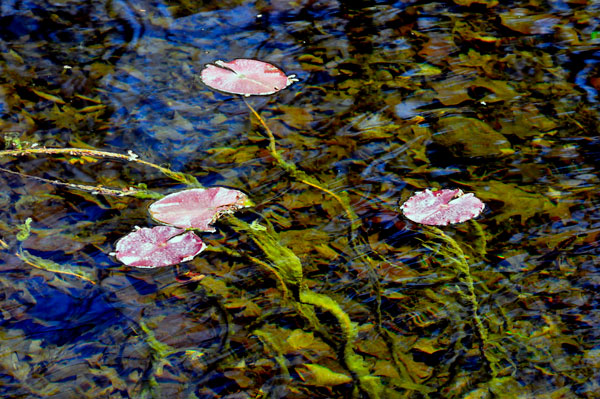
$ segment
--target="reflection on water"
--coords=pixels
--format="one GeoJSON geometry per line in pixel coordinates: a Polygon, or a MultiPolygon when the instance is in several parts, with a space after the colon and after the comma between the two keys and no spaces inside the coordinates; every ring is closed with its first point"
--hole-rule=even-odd
{"type": "Polygon", "coordinates": [[[157,270],[133,270],[116,263],[110,255],[115,241],[135,227],[151,225],[146,210],[150,200],[101,195],[22,176],[125,189],[143,183],[164,195],[184,186],[135,163],[80,156],[3,157],[2,167],[22,174],[1,173],[0,218],[1,264],[0,393],[3,397],[283,397],[290,398],[373,397],[478,397],[596,397],[599,385],[598,246],[600,219],[598,196],[598,117],[600,5],[592,1],[370,1],[354,7],[334,1],[96,2],[3,1],[0,7],[0,126],[5,148],[76,147],[127,153],[195,175],[202,183],[246,190],[257,206],[238,217],[273,227],[279,241],[301,260],[306,288],[330,298],[329,307],[310,306],[291,291],[263,246],[223,222],[216,233],[202,235],[210,248],[188,264],[157,270]],[[247,98],[275,134],[278,153],[307,175],[288,173],[274,160],[264,129],[241,98],[211,91],[197,79],[205,63],[251,57],[272,63],[301,80],[273,96],[247,98]],[[473,192],[487,204],[479,220],[443,229],[464,251],[474,283],[475,301],[468,294],[465,272],[457,272],[454,253],[424,229],[399,215],[398,205],[416,191],[444,187],[473,192]],[[359,223],[349,224],[342,200],[346,198],[359,223]],[[27,236],[26,218],[32,218],[30,236],[20,243],[17,234],[27,236]],[[477,326],[473,311],[481,317],[483,328],[477,326]],[[314,186],[321,181],[329,193],[314,186]]]}

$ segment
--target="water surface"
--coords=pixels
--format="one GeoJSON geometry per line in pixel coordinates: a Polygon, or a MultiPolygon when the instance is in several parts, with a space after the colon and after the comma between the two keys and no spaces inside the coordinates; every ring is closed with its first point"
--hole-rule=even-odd
{"type": "Polygon", "coordinates": [[[302,262],[304,287],[331,299],[350,320],[357,336],[349,340],[333,311],[300,303],[297,298],[286,296],[267,255],[248,234],[239,234],[223,219],[216,233],[202,235],[210,248],[190,262],[172,268],[136,269],[121,265],[110,255],[117,240],[138,226],[155,226],[146,210],[152,200],[99,194],[48,181],[125,189],[142,184],[164,195],[187,187],[154,169],[122,160],[69,155],[2,157],[2,167],[19,174],[0,172],[0,258],[0,392],[3,397],[336,398],[595,398],[599,387],[598,236],[600,229],[598,116],[600,4],[595,1],[366,1],[355,7],[336,1],[12,1],[0,5],[0,129],[5,149],[78,147],[127,154],[195,176],[203,186],[225,186],[245,191],[257,206],[235,215],[248,222],[259,221],[302,262]],[[212,91],[198,79],[204,64],[237,58],[260,58],[298,76],[299,82],[272,96],[247,98],[274,132],[278,154],[328,191],[321,190],[284,170],[269,151],[267,133],[240,97],[212,91]],[[480,197],[487,206],[477,221],[442,228],[463,250],[474,283],[475,301],[470,300],[466,277],[441,239],[402,216],[398,206],[418,190],[456,187],[480,197]],[[355,223],[332,194],[348,201],[355,223]],[[19,241],[26,219],[31,218],[29,238],[19,241]]]}

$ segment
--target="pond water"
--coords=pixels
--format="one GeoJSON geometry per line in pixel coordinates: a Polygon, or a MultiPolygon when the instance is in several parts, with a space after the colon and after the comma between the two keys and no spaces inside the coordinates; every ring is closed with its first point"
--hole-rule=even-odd
{"type": "Polygon", "coordinates": [[[0,6],[0,131],[5,150],[21,150],[20,154],[3,152],[0,176],[0,396],[10,398],[598,398],[600,387],[599,245],[600,221],[599,176],[600,2],[593,0],[543,0],[363,1],[354,6],[332,0],[189,1],[185,0],[4,0],[0,6]],[[244,190],[256,205],[216,222],[217,232],[201,234],[208,250],[177,267],[138,269],[122,265],[111,255],[116,241],[135,228],[159,225],[147,214],[151,199],[101,192],[103,187],[121,191],[146,188],[163,195],[189,187],[157,169],[157,165],[195,177],[205,187],[222,186],[244,190]],[[251,57],[274,64],[300,80],[275,95],[243,98],[210,90],[198,78],[206,63],[251,57]],[[408,221],[399,206],[417,191],[459,187],[487,204],[475,221],[433,229],[408,221]],[[77,148],[123,154],[123,158],[89,153],[32,153],[42,148],[77,148]],[[275,151],[264,126],[249,108],[255,108],[274,136],[275,151]],[[301,264],[301,277],[285,275],[285,268],[301,264]],[[239,229],[239,220],[265,230],[239,229]]]}

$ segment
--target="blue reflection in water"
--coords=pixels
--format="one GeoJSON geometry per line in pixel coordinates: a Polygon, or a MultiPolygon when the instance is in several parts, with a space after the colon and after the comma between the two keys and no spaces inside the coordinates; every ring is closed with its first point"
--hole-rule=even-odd
{"type": "Polygon", "coordinates": [[[25,290],[15,293],[12,298],[21,303],[28,304],[27,319],[18,321],[8,320],[3,323],[4,327],[21,329],[25,335],[33,339],[40,339],[49,344],[62,345],[89,339],[89,335],[101,332],[106,324],[118,323],[122,316],[108,303],[104,299],[104,295],[100,290],[87,286],[83,289],[70,288],[60,289],[50,286],[46,280],[40,277],[36,277],[26,280],[25,285],[25,290]],[[33,303],[29,300],[28,294],[33,295],[33,303]]]}
{"type": "MultiPolygon", "coordinates": [[[[600,63],[600,59],[588,59],[584,61],[586,66],[576,75],[575,79],[575,83],[584,90],[586,91],[588,98],[589,102],[596,102],[598,93],[594,87],[590,85],[588,81],[593,71],[597,69],[597,65],[600,63]]],[[[596,52],[594,55],[600,58],[600,52],[596,52]]]]}

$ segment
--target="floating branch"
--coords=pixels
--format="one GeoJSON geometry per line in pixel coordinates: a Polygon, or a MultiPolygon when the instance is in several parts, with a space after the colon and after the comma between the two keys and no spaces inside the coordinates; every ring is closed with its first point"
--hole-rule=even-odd
{"type": "Polygon", "coordinates": [[[57,180],[53,180],[14,171],[0,167],[0,171],[11,174],[17,175],[21,177],[33,179],[54,185],[67,187],[73,189],[91,192],[93,194],[100,194],[114,196],[134,196],[138,198],[162,198],[161,194],[152,192],[147,190],[142,190],[134,188],[124,189],[119,189],[109,188],[102,186],[96,186],[86,185],[64,182],[57,180]]]}
{"type": "Polygon", "coordinates": [[[202,187],[198,180],[193,176],[185,173],[172,171],[168,168],[140,159],[137,155],[130,151],[128,155],[106,151],[74,148],[27,148],[29,149],[9,150],[4,150],[0,151],[0,156],[8,156],[19,157],[35,155],[55,155],[84,156],[111,159],[116,159],[134,163],[150,167],[157,170],[174,180],[193,187],[202,187]]]}

